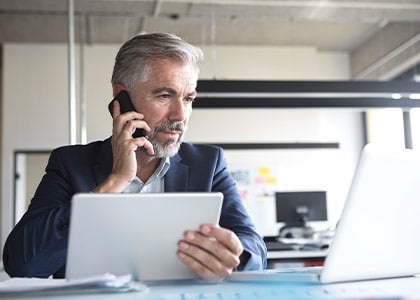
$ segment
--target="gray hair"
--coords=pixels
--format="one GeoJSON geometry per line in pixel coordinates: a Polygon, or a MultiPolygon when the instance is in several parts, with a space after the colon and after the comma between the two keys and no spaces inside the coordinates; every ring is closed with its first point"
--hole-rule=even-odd
{"type": "Polygon", "coordinates": [[[149,62],[155,59],[168,59],[193,64],[199,72],[198,65],[203,59],[203,53],[201,49],[190,44],[175,35],[166,33],[153,33],[151,34],[143,34],[135,36],[123,44],[117,54],[116,57],[111,81],[112,85],[119,84],[123,85],[128,89],[132,90],[138,82],[147,80],[150,71],[149,62]]]}

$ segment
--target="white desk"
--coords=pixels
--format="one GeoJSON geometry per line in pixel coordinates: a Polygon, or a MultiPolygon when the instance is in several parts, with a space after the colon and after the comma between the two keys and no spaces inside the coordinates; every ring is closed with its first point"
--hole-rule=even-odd
{"type": "Polygon", "coordinates": [[[267,251],[267,268],[272,269],[277,269],[291,267],[315,266],[319,266],[323,265],[326,256],[329,250],[305,250],[287,251],[281,250],[283,251],[267,251]]]}
{"type": "Polygon", "coordinates": [[[325,258],[328,252],[327,250],[317,250],[313,251],[307,250],[303,250],[299,251],[268,251],[267,254],[267,259],[290,259],[290,258],[294,259],[294,258],[298,259],[303,258],[325,258]]]}
{"type": "MultiPolygon", "coordinates": [[[[72,299],[77,300],[81,299],[96,300],[123,300],[148,299],[152,300],[165,299],[171,300],[180,299],[200,299],[237,300],[244,299],[248,300],[257,299],[266,300],[277,299],[275,300],[284,299],[290,300],[297,299],[376,299],[382,298],[393,299],[420,299],[420,278],[414,277],[410,278],[381,280],[339,284],[322,285],[316,284],[289,284],[281,283],[277,284],[257,283],[232,283],[226,282],[219,284],[206,284],[195,282],[187,282],[175,284],[168,284],[150,285],[148,292],[144,293],[93,294],[73,295],[44,295],[20,297],[18,299],[25,300],[57,300],[72,299]]],[[[5,297],[4,299],[17,299],[5,297]]]]}

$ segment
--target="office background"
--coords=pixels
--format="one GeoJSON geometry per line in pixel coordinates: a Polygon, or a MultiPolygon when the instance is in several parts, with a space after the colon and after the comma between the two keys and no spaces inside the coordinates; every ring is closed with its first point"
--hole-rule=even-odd
{"type": "MultiPolygon", "coordinates": [[[[172,32],[203,48],[206,59],[201,69],[200,79],[291,80],[388,80],[405,75],[405,80],[414,80],[418,70],[420,34],[420,4],[416,1],[376,1],[339,1],[262,1],[173,1],[80,1],[74,1],[76,14],[76,39],[75,51],[77,114],[77,142],[87,142],[108,137],[111,131],[111,120],[106,107],[112,96],[110,81],[114,57],[121,43],[132,35],[139,32],[167,31],[172,32]],[[86,102],[85,116],[81,113],[82,99],[86,102]],[[86,131],[81,130],[84,117],[86,121],[86,131]]],[[[267,170],[276,181],[272,185],[258,186],[253,195],[263,196],[277,190],[297,190],[320,189],[328,191],[329,226],[334,226],[339,217],[354,167],[368,132],[367,140],[400,146],[404,145],[402,109],[333,108],[259,109],[238,108],[234,109],[197,109],[193,112],[186,141],[205,143],[337,143],[340,147],[333,149],[240,150],[227,150],[226,155],[231,169],[236,170],[245,163],[249,170],[267,170]]],[[[1,117],[1,244],[3,244],[16,219],[24,210],[23,202],[15,203],[15,151],[45,151],[69,143],[69,91],[67,21],[67,1],[0,1],[0,36],[2,44],[1,117]]],[[[255,203],[248,204],[258,222],[259,230],[264,234],[274,232],[271,222],[264,222],[270,211],[270,203],[260,198],[261,208],[255,203]]],[[[411,115],[414,148],[420,143],[418,112],[413,108],[411,115]]],[[[46,159],[38,160],[31,156],[29,160],[43,168],[46,159]]],[[[27,184],[35,186],[40,178],[34,178],[35,182],[27,184]]],[[[27,169],[25,179],[32,178],[27,169]]]]}

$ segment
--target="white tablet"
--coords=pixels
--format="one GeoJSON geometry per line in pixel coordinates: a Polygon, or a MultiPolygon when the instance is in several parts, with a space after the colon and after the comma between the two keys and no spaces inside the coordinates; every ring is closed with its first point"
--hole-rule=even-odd
{"type": "Polygon", "coordinates": [[[196,277],[177,257],[177,242],[183,238],[184,230],[197,230],[201,224],[209,223],[218,224],[222,205],[223,197],[222,193],[161,193],[139,194],[110,194],[85,193],[73,195],[72,202],[68,250],[66,270],[66,278],[71,279],[84,277],[108,272],[117,275],[132,274],[135,279],[144,281],[188,279],[196,277]]]}

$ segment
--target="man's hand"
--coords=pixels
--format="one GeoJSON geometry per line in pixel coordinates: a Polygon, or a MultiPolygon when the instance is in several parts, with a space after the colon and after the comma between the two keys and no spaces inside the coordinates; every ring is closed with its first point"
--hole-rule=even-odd
{"type": "Polygon", "coordinates": [[[209,224],[200,226],[200,231],[186,231],[184,235],[184,239],[178,243],[178,255],[179,259],[198,275],[204,279],[217,282],[230,275],[232,272],[240,263],[239,257],[244,250],[238,237],[231,231],[213,224],[209,224]]]}
{"type": "Polygon", "coordinates": [[[137,172],[136,150],[143,146],[150,155],[154,154],[153,146],[145,137],[133,138],[132,135],[137,128],[142,128],[150,132],[150,128],[145,121],[143,121],[144,116],[137,112],[133,111],[122,114],[120,112],[120,105],[118,101],[114,101],[113,108],[113,130],[112,141],[113,163],[112,171],[105,181],[93,190],[93,192],[122,192],[135,177],[137,172]]]}

